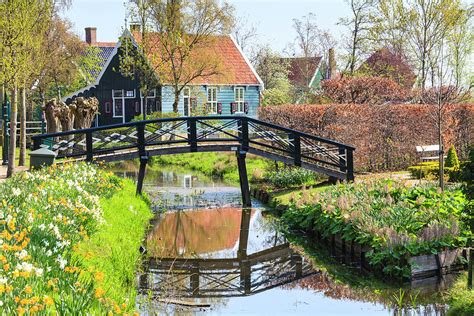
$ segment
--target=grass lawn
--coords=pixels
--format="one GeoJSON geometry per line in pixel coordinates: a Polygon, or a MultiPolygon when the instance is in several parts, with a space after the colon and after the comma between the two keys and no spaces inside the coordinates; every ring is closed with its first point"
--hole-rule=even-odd
{"type": "Polygon", "coordinates": [[[332,185],[323,184],[315,187],[311,187],[305,190],[298,188],[289,189],[277,192],[273,194],[271,194],[273,198],[274,202],[280,205],[289,205],[290,201],[294,198],[298,198],[302,197],[303,193],[304,192],[308,192],[309,194],[313,194],[324,191],[331,187],[332,185]]]}
{"type": "MultiPolygon", "coordinates": [[[[29,167],[30,162],[30,158],[29,153],[30,151],[27,147],[26,155],[25,166],[29,167]]],[[[20,150],[19,148],[16,148],[15,162],[15,166],[18,166],[20,150]]],[[[1,162],[1,154],[3,150],[3,148],[4,147],[0,146],[0,164],[1,162]]]]}
{"type": "MultiPolygon", "coordinates": [[[[153,162],[155,163],[167,165],[169,164],[186,167],[200,172],[208,176],[213,176],[222,177],[224,181],[231,183],[239,183],[239,177],[236,156],[232,153],[214,153],[196,153],[153,157],[153,162]]],[[[265,170],[270,161],[251,155],[247,155],[246,163],[247,165],[247,171],[250,181],[256,180],[263,176],[265,170]]]]}

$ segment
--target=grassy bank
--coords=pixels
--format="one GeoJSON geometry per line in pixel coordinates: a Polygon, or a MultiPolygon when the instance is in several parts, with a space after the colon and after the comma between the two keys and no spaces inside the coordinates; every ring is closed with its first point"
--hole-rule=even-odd
{"type": "Polygon", "coordinates": [[[125,314],[134,310],[134,282],[133,274],[139,255],[137,250],[150,214],[146,202],[135,196],[132,183],[125,182],[109,173],[99,171],[96,167],[81,163],[48,168],[32,173],[21,173],[1,184],[0,227],[1,250],[0,255],[0,305],[4,313],[11,315],[19,315],[36,313],[69,315],[90,314],[94,315],[111,313],[125,314]]]}
{"type": "Polygon", "coordinates": [[[80,258],[87,272],[89,278],[94,279],[95,283],[96,293],[104,293],[104,300],[109,299],[109,303],[113,305],[115,311],[121,310],[130,311],[134,310],[136,294],[136,272],[139,267],[141,257],[139,249],[143,239],[147,225],[152,217],[149,206],[144,200],[135,196],[136,185],[130,180],[123,180],[122,189],[109,198],[101,198],[99,203],[102,210],[104,223],[100,226],[99,230],[88,239],[81,242],[75,250],[75,255],[80,258]]]}
{"type": "MultiPolygon", "coordinates": [[[[231,183],[239,183],[239,176],[237,166],[237,161],[234,153],[193,153],[191,154],[187,154],[163,156],[157,156],[153,157],[153,163],[168,165],[175,165],[184,167],[198,171],[208,176],[213,176],[220,177],[225,181],[231,183]]],[[[262,178],[269,163],[267,160],[252,155],[248,155],[246,160],[247,166],[247,171],[250,181],[257,181],[262,178]]]]}
{"type": "Polygon", "coordinates": [[[452,315],[467,316],[474,315],[474,290],[467,290],[467,273],[465,273],[459,277],[453,287],[449,290],[448,295],[450,306],[448,315],[452,315]]]}

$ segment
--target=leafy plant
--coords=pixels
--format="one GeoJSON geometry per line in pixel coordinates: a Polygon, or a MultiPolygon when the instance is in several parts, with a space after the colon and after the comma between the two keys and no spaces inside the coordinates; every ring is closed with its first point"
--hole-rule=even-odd
{"type": "Polygon", "coordinates": [[[299,168],[286,168],[275,171],[269,172],[266,176],[266,180],[271,184],[279,188],[286,188],[294,186],[299,186],[305,184],[310,184],[318,179],[318,175],[311,171],[305,169],[299,168]]]}
{"type": "Polygon", "coordinates": [[[460,165],[460,164],[454,145],[452,145],[449,149],[447,155],[447,157],[445,163],[445,167],[457,169],[459,169],[460,165]]]}
{"type": "Polygon", "coordinates": [[[361,184],[350,184],[340,185],[315,194],[307,194],[295,200],[281,218],[289,230],[302,230],[308,232],[320,232],[325,238],[338,233],[347,242],[353,241],[373,249],[366,254],[370,265],[381,270],[387,275],[397,278],[409,278],[412,269],[408,263],[408,257],[424,254],[436,253],[445,249],[465,246],[472,234],[468,224],[470,217],[464,211],[468,201],[461,190],[454,188],[441,192],[434,186],[405,187],[401,183],[385,180],[361,184]]]}

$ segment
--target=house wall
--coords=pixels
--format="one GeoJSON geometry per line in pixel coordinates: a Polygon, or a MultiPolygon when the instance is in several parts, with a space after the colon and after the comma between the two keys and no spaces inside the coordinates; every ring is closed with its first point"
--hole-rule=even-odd
{"type": "MultiPolygon", "coordinates": [[[[257,116],[257,110],[260,103],[260,86],[231,85],[227,86],[221,85],[217,87],[217,102],[222,104],[222,115],[231,115],[231,103],[235,101],[234,87],[245,87],[245,92],[244,101],[248,102],[249,110],[248,116],[255,117],[257,116]]],[[[174,88],[170,86],[163,86],[162,91],[162,111],[165,113],[173,112],[174,94],[174,88]]],[[[197,99],[197,108],[202,108],[207,101],[207,86],[190,86],[191,90],[191,97],[197,99]]],[[[180,115],[184,115],[184,108],[183,93],[181,93],[178,108],[180,115]]],[[[214,87],[213,85],[209,85],[209,87],[214,87]]]]}

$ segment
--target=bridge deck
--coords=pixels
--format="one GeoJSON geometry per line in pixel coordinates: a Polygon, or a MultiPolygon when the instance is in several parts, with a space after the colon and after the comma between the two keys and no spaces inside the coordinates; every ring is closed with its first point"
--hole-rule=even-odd
{"type": "Polygon", "coordinates": [[[108,162],[155,156],[196,152],[246,152],[273,160],[315,171],[338,179],[350,181],[354,179],[353,168],[353,147],[330,140],[243,116],[214,116],[210,117],[185,117],[144,121],[50,134],[38,135],[33,137],[33,149],[47,147],[58,153],[57,160],[92,160],[108,162]]]}

